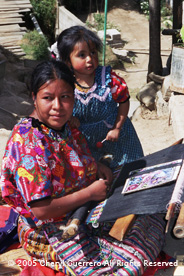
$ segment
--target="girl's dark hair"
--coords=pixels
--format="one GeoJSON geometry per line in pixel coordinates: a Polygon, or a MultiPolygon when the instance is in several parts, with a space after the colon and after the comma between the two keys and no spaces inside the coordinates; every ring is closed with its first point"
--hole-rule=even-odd
{"type": "Polygon", "coordinates": [[[97,51],[100,51],[102,47],[102,43],[100,39],[95,33],[88,29],[82,26],[80,26],[76,25],[78,26],[73,26],[62,31],[58,37],[57,42],[58,51],[60,56],[60,58],[63,62],[67,62],[70,61],[70,55],[73,50],[76,43],[85,41],[89,46],[90,41],[91,42],[95,44],[97,51]]]}
{"type": "Polygon", "coordinates": [[[75,88],[74,83],[74,78],[72,73],[66,64],[60,61],[52,60],[50,61],[46,61],[42,62],[36,66],[32,73],[30,84],[30,91],[36,96],[41,86],[48,82],[49,81],[53,81],[57,79],[63,80],[70,84],[73,89],[75,88]]]}

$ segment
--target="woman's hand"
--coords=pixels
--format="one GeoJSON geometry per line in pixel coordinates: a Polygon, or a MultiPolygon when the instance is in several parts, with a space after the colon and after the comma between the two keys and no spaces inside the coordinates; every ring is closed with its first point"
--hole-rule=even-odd
{"type": "Polygon", "coordinates": [[[114,142],[117,142],[119,137],[120,131],[120,129],[114,129],[110,130],[107,134],[106,139],[107,140],[114,142]]]}
{"type": "Polygon", "coordinates": [[[37,200],[30,203],[32,211],[38,219],[46,219],[58,217],[64,215],[89,201],[101,201],[105,199],[110,186],[112,182],[112,173],[110,169],[106,166],[98,162],[98,178],[100,179],[95,181],[87,187],[71,194],[69,194],[59,198],[46,198],[43,200],[37,200]]]}
{"type": "Polygon", "coordinates": [[[97,176],[99,179],[103,179],[106,180],[109,185],[112,183],[113,177],[111,169],[105,165],[99,162],[97,164],[97,176]]]}
{"type": "Polygon", "coordinates": [[[109,182],[108,184],[107,180],[106,180],[101,179],[97,180],[87,187],[88,191],[90,195],[90,200],[93,201],[100,201],[105,199],[106,197],[109,185],[109,182]]]}

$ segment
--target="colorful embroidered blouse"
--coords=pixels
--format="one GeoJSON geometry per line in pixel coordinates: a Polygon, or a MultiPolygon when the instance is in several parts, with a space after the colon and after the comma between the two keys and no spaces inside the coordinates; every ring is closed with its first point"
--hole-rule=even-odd
{"type": "MultiPolygon", "coordinates": [[[[24,118],[14,128],[8,141],[5,152],[2,164],[1,179],[2,195],[5,201],[25,217],[28,223],[32,225],[45,223],[47,221],[38,221],[34,216],[30,209],[29,202],[47,197],[61,197],[85,187],[94,181],[96,177],[96,164],[89,151],[84,137],[77,129],[73,129],[67,124],[62,132],[56,131],[47,127],[47,126],[32,118],[24,118]]],[[[63,220],[67,215],[62,217],[63,220]]]]}
{"type": "MultiPolygon", "coordinates": [[[[126,83],[124,79],[116,74],[115,72],[110,69],[109,79],[110,77],[109,85],[111,89],[112,97],[115,102],[120,103],[126,102],[130,97],[128,88],[126,83]]],[[[94,85],[90,88],[86,88],[82,87],[77,83],[75,85],[77,90],[83,92],[88,93],[93,92],[96,88],[96,79],[99,78],[99,70],[100,68],[104,68],[105,70],[105,67],[103,67],[99,66],[96,71],[95,77],[95,81],[94,85]]],[[[109,68],[110,68],[110,66],[106,67],[109,68]]]]}
{"type": "Polygon", "coordinates": [[[113,156],[113,159],[110,165],[113,170],[118,166],[121,166],[128,162],[134,161],[134,160],[143,156],[143,153],[141,145],[134,128],[129,118],[127,117],[121,129],[118,141],[117,142],[105,141],[100,149],[96,146],[98,142],[105,139],[109,130],[113,128],[118,114],[119,104],[117,103],[125,103],[129,98],[129,94],[127,86],[124,80],[113,72],[110,66],[98,66],[95,72],[95,76],[94,85],[86,91],[83,91],[82,87],[76,86],[75,91],[75,103],[73,111],[73,115],[79,119],[80,123],[80,131],[84,134],[91,152],[96,161],[97,161],[105,155],[109,154],[113,156]]]}
{"type": "Polygon", "coordinates": [[[111,89],[112,97],[115,102],[120,103],[126,102],[130,97],[129,94],[128,88],[126,83],[124,79],[117,75],[115,72],[111,71],[111,81],[109,85],[110,85],[111,89]]]}

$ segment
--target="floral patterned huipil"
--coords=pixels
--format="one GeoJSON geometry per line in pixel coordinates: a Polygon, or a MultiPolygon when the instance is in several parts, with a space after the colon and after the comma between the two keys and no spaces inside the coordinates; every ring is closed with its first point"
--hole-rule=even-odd
{"type": "MultiPolygon", "coordinates": [[[[8,204],[17,210],[18,213],[22,214],[25,219],[31,226],[40,225],[49,221],[38,221],[30,210],[29,202],[48,197],[61,197],[85,187],[93,182],[96,178],[96,164],[87,146],[85,138],[77,129],[72,129],[67,123],[62,131],[58,131],[51,129],[33,118],[24,118],[14,127],[6,147],[2,165],[1,178],[2,195],[8,204]]],[[[59,219],[61,220],[66,218],[68,214],[59,219]]]]}

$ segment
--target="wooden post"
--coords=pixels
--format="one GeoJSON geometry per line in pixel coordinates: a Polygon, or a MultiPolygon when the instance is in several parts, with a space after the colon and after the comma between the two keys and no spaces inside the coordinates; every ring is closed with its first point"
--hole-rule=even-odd
{"type": "MultiPolygon", "coordinates": [[[[174,0],[173,3],[173,29],[181,29],[182,25],[182,0],[174,0]]],[[[175,33],[172,37],[172,42],[173,44],[177,43],[177,41],[178,39],[176,34],[175,33]]]]}
{"type": "MultiPolygon", "coordinates": [[[[152,72],[153,72],[157,75],[162,75],[162,63],[160,51],[161,47],[160,44],[160,35],[161,27],[160,12],[161,0],[156,0],[158,1],[153,0],[149,0],[149,60],[148,71],[148,75],[152,72]]],[[[148,83],[149,81],[149,76],[147,79],[148,83]]]]}
{"type": "Polygon", "coordinates": [[[174,235],[178,238],[184,238],[184,203],[182,203],[180,213],[179,211],[179,215],[174,228],[173,231],[174,235]]]}

